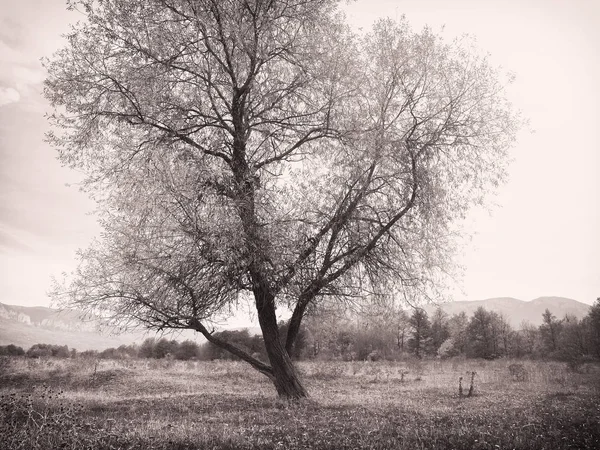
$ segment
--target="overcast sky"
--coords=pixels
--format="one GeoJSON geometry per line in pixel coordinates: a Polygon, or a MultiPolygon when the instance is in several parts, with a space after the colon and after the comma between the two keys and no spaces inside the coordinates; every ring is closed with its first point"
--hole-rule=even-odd
{"type": "MultiPolygon", "coordinates": [[[[476,36],[479,46],[490,53],[493,63],[517,74],[509,96],[529,120],[532,132],[524,131],[512,153],[509,182],[498,192],[491,213],[476,211],[468,219],[477,234],[458,259],[466,267],[462,294],[455,295],[457,300],[473,300],[504,296],[528,300],[548,295],[569,297],[590,304],[600,295],[600,58],[600,2],[593,0],[360,0],[346,8],[353,25],[367,29],[377,17],[399,18],[403,13],[417,30],[427,24],[450,38],[466,33],[476,36]]],[[[84,246],[100,231],[90,213],[95,206],[73,186],[79,178],[78,174],[59,166],[53,151],[43,140],[47,125],[43,116],[48,107],[40,94],[45,73],[38,60],[62,46],[61,33],[68,31],[68,23],[77,20],[77,13],[66,12],[64,0],[0,0],[0,303],[47,306],[50,277],[75,268],[75,251],[84,246]]]]}

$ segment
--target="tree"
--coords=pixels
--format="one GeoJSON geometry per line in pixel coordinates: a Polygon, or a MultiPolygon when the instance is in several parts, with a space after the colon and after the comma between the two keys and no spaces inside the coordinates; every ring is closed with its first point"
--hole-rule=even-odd
{"type": "Polygon", "coordinates": [[[543,316],[543,322],[539,329],[540,336],[544,350],[544,353],[549,354],[557,353],[559,338],[562,328],[562,321],[558,320],[547,308],[542,316],[543,316]]]}
{"type": "Polygon", "coordinates": [[[392,316],[392,319],[394,323],[394,327],[396,331],[396,345],[398,349],[401,353],[405,353],[405,345],[408,337],[408,333],[410,326],[409,317],[405,310],[401,308],[397,308],[392,316]]]}
{"type": "Polygon", "coordinates": [[[27,350],[25,354],[27,357],[32,358],[57,357],[58,358],[69,358],[70,353],[67,345],[62,346],[49,344],[35,344],[27,350]]]}
{"type": "Polygon", "coordinates": [[[438,350],[438,354],[445,357],[461,355],[466,353],[468,338],[467,332],[469,323],[469,319],[464,311],[461,312],[452,316],[448,321],[448,326],[450,337],[442,344],[438,350]]]}
{"type": "Polygon", "coordinates": [[[0,346],[0,356],[21,356],[25,355],[25,351],[22,347],[16,346],[13,344],[9,344],[6,346],[0,346]]]}
{"type": "Polygon", "coordinates": [[[443,343],[450,337],[450,331],[448,319],[448,315],[439,307],[434,311],[431,321],[431,340],[432,350],[435,354],[443,343]]]}
{"type": "MultiPolygon", "coordinates": [[[[260,351],[260,349],[252,348],[253,343],[253,339],[250,334],[248,329],[243,329],[239,330],[225,330],[214,333],[214,338],[230,343],[237,348],[242,350],[248,354],[252,354],[260,351]]],[[[208,348],[208,353],[209,359],[240,360],[239,356],[228,351],[217,344],[209,340],[207,344],[208,348]]]]}
{"type": "Polygon", "coordinates": [[[502,314],[493,312],[493,329],[497,344],[498,347],[497,352],[499,356],[507,356],[511,350],[514,338],[514,332],[506,316],[502,314]]]}
{"type": "Polygon", "coordinates": [[[170,340],[164,337],[158,340],[154,345],[153,350],[152,357],[156,359],[161,359],[166,357],[169,355],[173,356],[176,354],[178,347],[178,342],[174,340],[170,340]]]}
{"type": "Polygon", "coordinates": [[[189,360],[200,357],[200,349],[199,345],[195,342],[190,340],[186,340],[181,342],[178,347],[175,354],[175,358],[179,360],[189,360]]]}
{"type": "Polygon", "coordinates": [[[431,325],[427,314],[425,310],[421,308],[415,308],[413,313],[410,318],[411,332],[411,336],[408,341],[408,347],[410,351],[420,358],[431,350],[431,325]]]}
{"type": "Polygon", "coordinates": [[[539,341],[539,335],[538,328],[532,324],[524,320],[520,325],[520,329],[515,337],[512,352],[514,356],[519,357],[526,355],[533,355],[536,351],[536,347],[539,341]]]}
{"type": "Polygon", "coordinates": [[[54,297],[122,325],[140,324],[153,329],[192,329],[269,377],[281,397],[298,398],[308,395],[289,356],[307,311],[324,302],[348,303],[368,293],[368,299],[399,293],[411,299],[432,297],[450,268],[457,221],[503,179],[506,156],[520,123],[504,96],[504,78],[464,39],[448,45],[428,29],[414,33],[405,21],[380,20],[369,35],[354,35],[338,13],[337,0],[105,0],[74,0],[69,3],[86,17],[71,29],[66,45],[44,64],[49,72],[44,92],[55,110],[50,119],[54,131],[48,135],[64,164],[87,174],[83,187],[97,200],[103,235],[80,255],[80,266],[70,279],[54,287],[54,297]],[[242,299],[253,301],[269,361],[265,362],[211,333],[211,323],[228,315],[242,299]],[[285,340],[280,338],[276,308],[285,306],[292,311],[285,340]]]}
{"type": "Polygon", "coordinates": [[[591,306],[590,311],[584,320],[587,325],[590,344],[591,349],[590,353],[594,355],[595,357],[600,358],[600,298],[597,298],[596,302],[591,306]]]}
{"type": "Polygon", "coordinates": [[[498,357],[498,347],[497,336],[494,325],[497,315],[496,313],[488,311],[480,305],[471,318],[467,330],[468,341],[467,350],[467,356],[471,357],[491,359],[498,357]]]}
{"type": "Polygon", "coordinates": [[[587,344],[583,322],[578,320],[576,316],[566,314],[562,321],[560,334],[558,338],[558,342],[557,346],[559,359],[569,361],[577,361],[587,353],[587,344]]]}
{"type": "Polygon", "coordinates": [[[148,338],[146,338],[142,343],[139,350],[138,354],[140,358],[152,358],[154,355],[154,348],[156,344],[156,338],[152,337],[148,338]]]}

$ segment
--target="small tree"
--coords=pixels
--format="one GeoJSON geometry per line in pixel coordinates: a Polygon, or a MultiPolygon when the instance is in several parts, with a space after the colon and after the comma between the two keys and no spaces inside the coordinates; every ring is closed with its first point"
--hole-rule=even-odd
{"type": "Polygon", "coordinates": [[[503,179],[506,156],[519,124],[503,94],[504,80],[466,39],[447,44],[428,29],[415,34],[405,21],[380,20],[367,35],[354,35],[338,13],[336,0],[143,0],[75,0],[69,3],[84,15],[68,36],[67,44],[46,65],[49,74],[44,91],[56,111],[50,116],[55,132],[48,135],[62,162],[87,174],[84,188],[98,201],[103,234],[101,241],[81,253],[81,264],[70,284],[56,286],[55,298],[123,324],[141,324],[154,329],[192,329],[202,334],[208,341],[243,360],[271,379],[280,397],[297,398],[308,395],[290,357],[306,312],[325,301],[346,304],[367,293],[372,298],[399,293],[410,298],[432,297],[450,268],[457,220],[503,179]],[[211,332],[211,321],[227,316],[242,298],[253,301],[268,357],[267,363],[211,332]],[[276,310],[284,305],[293,311],[285,338],[280,337],[276,310]]]}

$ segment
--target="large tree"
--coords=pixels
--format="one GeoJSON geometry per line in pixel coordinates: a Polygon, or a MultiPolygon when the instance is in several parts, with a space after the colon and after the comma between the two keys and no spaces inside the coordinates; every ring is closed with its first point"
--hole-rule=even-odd
{"type": "Polygon", "coordinates": [[[50,138],[63,163],[87,174],[84,188],[97,200],[103,235],[82,253],[80,267],[55,293],[58,298],[126,325],[197,330],[209,340],[247,362],[272,380],[280,396],[295,398],[307,395],[289,356],[306,312],[324,302],[344,303],[360,296],[374,300],[384,293],[399,293],[412,299],[429,295],[447,272],[458,219],[504,178],[504,162],[520,122],[504,98],[504,78],[464,39],[449,44],[427,29],[415,34],[404,21],[380,20],[369,34],[356,35],[347,26],[335,0],[76,0],[68,2],[85,16],[70,32],[64,48],[47,61],[46,95],[54,108],[50,138]],[[211,322],[232,312],[241,300],[254,302],[269,361],[260,360],[211,333],[211,322]],[[292,312],[286,338],[280,340],[276,307],[287,306],[292,312]]]}

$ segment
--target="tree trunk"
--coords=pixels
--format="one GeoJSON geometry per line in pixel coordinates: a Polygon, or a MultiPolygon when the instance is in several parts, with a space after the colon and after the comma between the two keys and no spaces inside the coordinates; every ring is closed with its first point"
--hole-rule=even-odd
{"type": "Polygon", "coordinates": [[[257,307],[258,317],[262,332],[265,346],[272,370],[272,380],[279,396],[288,399],[300,399],[308,396],[308,393],[301,383],[296,369],[290,357],[280,339],[279,332],[273,299],[263,290],[256,289],[254,293],[257,307]]]}

